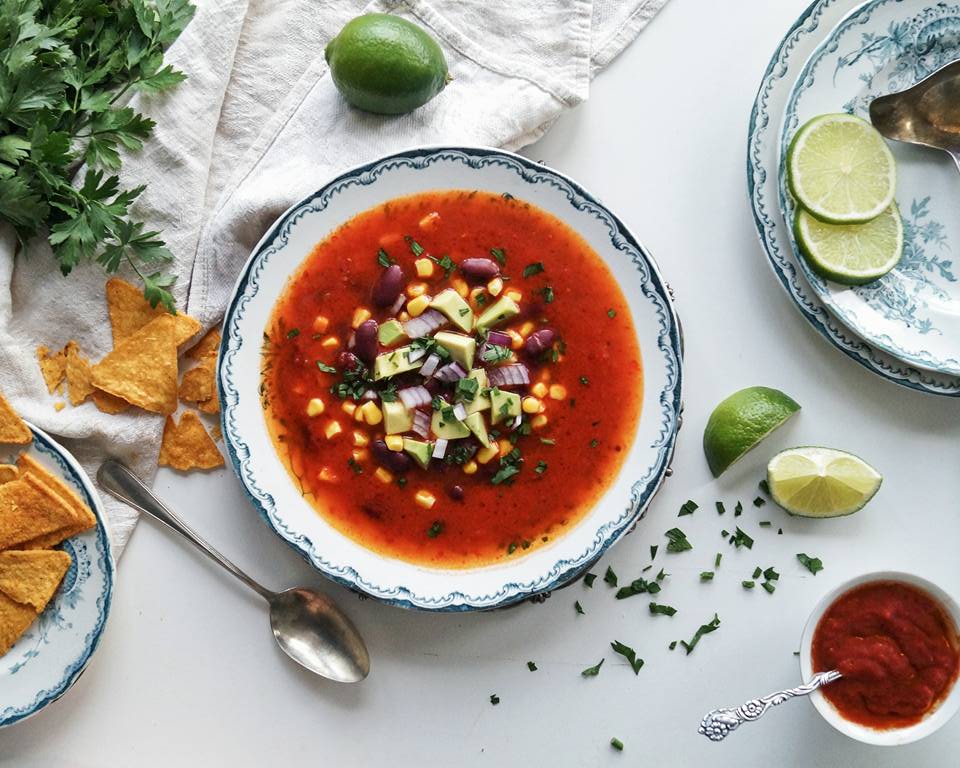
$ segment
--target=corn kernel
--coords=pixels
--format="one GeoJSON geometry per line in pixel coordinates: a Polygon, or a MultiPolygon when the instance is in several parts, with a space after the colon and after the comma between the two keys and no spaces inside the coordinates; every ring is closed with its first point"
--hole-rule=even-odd
{"type": "Polygon", "coordinates": [[[547,416],[543,414],[537,414],[531,421],[531,426],[535,429],[539,429],[543,427],[547,424],[548,420],[547,416]]]}
{"type": "Polygon", "coordinates": [[[469,294],[469,298],[472,303],[476,304],[479,296],[483,295],[486,289],[482,286],[479,286],[472,289],[469,294]]]}
{"type": "Polygon", "coordinates": [[[376,425],[381,423],[383,419],[383,415],[381,410],[375,401],[367,401],[360,409],[363,413],[363,418],[366,423],[370,425],[376,425]]]}
{"type": "Polygon", "coordinates": [[[418,277],[427,278],[433,276],[434,266],[432,261],[426,258],[418,258],[414,263],[418,277]]]}
{"type": "Polygon", "coordinates": [[[318,314],[313,321],[313,331],[320,334],[325,333],[329,326],[329,318],[318,314]]]}
{"type": "Polygon", "coordinates": [[[353,415],[357,407],[353,401],[347,400],[341,404],[341,409],[349,415],[353,415]]]}
{"type": "Polygon", "coordinates": [[[342,428],[338,422],[334,420],[330,420],[324,430],[324,433],[327,439],[331,440],[333,439],[342,432],[342,428]]]}
{"type": "Polygon", "coordinates": [[[523,345],[524,341],[523,337],[515,331],[511,330],[507,330],[506,333],[510,336],[511,340],[511,348],[517,350],[515,349],[520,349],[523,345]]]}
{"type": "Polygon", "coordinates": [[[563,400],[566,398],[567,394],[566,388],[560,384],[554,384],[549,387],[549,394],[552,400],[563,400]]]}
{"type": "Polygon", "coordinates": [[[451,281],[451,285],[454,289],[462,298],[466,298],[469,293],[469,288],[466,282],[460,278],[455,278],[451,281]]]}
{"type": "Polygon", "coordinates": [[[535,325],[531,322],[527,321],[521,326],[519,330],[520,335],[525,338],[531,334],[535,328],[535,325]]]}
{"type": "Polygon", "coordinates": [[[408,284],[406,291],[408,297],[415,298],[424,295],[427,289],[426,283],[420,282],[416,282],[408,284]]]}
{"type": "Polygon", "coordinates": [[[509,298],[518,303],[522,300],[522,292],[512,289],[507,291],[505,295],[509,298]]]}
{"type": "Polygon", "coordinates": [[[426,490],[421,489],[416,492],[415,497],[415,503],[419,506],[426,509],[430,509],[434,506],[436,499],[432,493],[426,490]]]}
{"type": "Polygon", "coordinates": [[[522,399],[522,412],[529,414],[535,414],[540,412],[542,403],[537,397],[528,396],[522,399]]]}
{"type": "Polygon", "coordinates": [[[356,330],[360,325],[371,317],[371,312],[367,309],[363,307],[359,307],[355,309],[352,319],[352,327],[356,330]]]}
{"type": "Polygon", "coordinates": [[[353,431],[353,445],[356,447],[366,447],[369,443],[369,439],[368,435],[363,432],[359,431],[353,431]]]}
{"type": "Polygon", "coordinates": [[[321,342],[321,346],[328,349],[332,349],[336,348],[341,344],[338,338],[334,336],[329,336],[321,342]]]}
{"type": "Polygon", "coordinates": [[[389,435],[384,438],[386,445],[389,450],[398,452],[403,450],[403,437],[400,435],[389,435]]]}
{"type": "Polygon", "coordinates": [[[470,475],[475,474],[478,470],[478,465],[476,461],[471,460],[463,465],[463,470],[464,474],[470,475]]]}
{"type": "Polygon", "coordinates": [[[364,411],[362,406],[355,408],[353,413],[353,417],[355,421],[363,423],[364,419],[364,411]]]}
{"type": "Polygon", "coordinates": [[[407,309],[411,317],[417,317],[423,313],[428,307],[432,297],[421,295],[411,300],[407,303],[407,309]]]}
{"type": "Polygon", "coordinates": [[[510,440],[504,438],[499,440],[498,447],[499,455],[504,456],[509,453],[514,447],[510,440]]]}
{"type": "Polygon", "coordinates": [[[485,447],[478,450],[475,457],[477,462],[481,464],[485,464],[487,463],[499,454],[500,449],[498,443],[492,442],[489,447],[485,447]]]}
{"type": "Polygon", "coordinates": [[[429,230],[434,228],[439,222],[440,214],[435,211],[428,214],[421,219],[418,224],[420,229],[429,230]]]}
{"type": "Polygon", "coordinates": [[[487,289],[492,296],[499,296],[503,289],[503,281],[500,277],[496,277],[488,282],[487,289]]]}
{"type": "Polygon", "coordinates": [[[354,462],[358,464],[366,461],[369,457],[369,452],[365,449],[354,449],[351,454],[354,462]]]}
{"type": "Polygon", "coordinates": [[[374,473],[374,477],[380,481],[385,484],[390,484],[393,480],[393,475],[387,470],[382,467],[378,467],[374,473]]]}
{"type": "Polygon", "coordinates": [[[323,466],[318,474],[318,479],[324,482],[332,483],[337,482],[338,479],[336,474],[328,467],[323,466]]]}
{"type": "Polygon", "coordinates": [[[318,398],[312,398],[307,405],[306,412],[309,417],[314,417],[323,413],[325,409],[325,405],[322,399],[318,398]]]}
{"type": "Polygon", "coordinates": [[[548,392],[548,389],[546,384],[542,382],[538,382],[531,387],[531,393],[536,397],[541,399],[547,396],[548,392]]]}
{"type": "Polygon", "coordinates": [[[401,322],[405,322],[409,320],[411,315],[406,311],[401,311],[398,316],[398,320],[401,322]]]}

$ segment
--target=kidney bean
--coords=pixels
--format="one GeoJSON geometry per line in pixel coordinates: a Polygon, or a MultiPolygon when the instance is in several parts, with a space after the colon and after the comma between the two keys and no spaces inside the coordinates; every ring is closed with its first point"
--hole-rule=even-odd
{"type": "Polygon", "coordinates": [[[389,307],[395,302],[404,287],[404,274],[399,265],[394,264],[390,266],[381,273],[373,288],[372,297],[373,303],[380,307],[389,307]]]}
{"type": "Polygon", "coordinates": [[[376,440],[371,443],[371,452],[378,463],[386,469],[396,474],[403,474],[409,471],[412,467],[412,460],[410,456],[403,452],[393,451],[389,449],[383,440],[376,440]]]}
{"type": "Polygon", "coordinates": [[[342,351],[338,357],[338,366],[344,371],[350,371],[354,370],[361,365],[360,361],[354,353],[346,351],[342,351]]]}
{"type": "Polygon", "coordinates": [[[459,266],[460,270],[469,281],[476,283],[485,283],[495,277],[499,274],[499,267],[496,262],[490,259],[479,257],[473,257],[462,260],[459,266]]]}
{"type": "Polygon", "coordinates": [[[525,353],[532,358],[538,357],[552,346],[556,337],[555,332],[549,328],[543,328],[530,334],[525,341],[523,349],[525,353]]]}
{"type": "Polygon", "coordinates": [[[453,499],[457,501],[461,501],[465,498],[465,493],[463,487],[459,485],[456,485],[451,487],[448,491],[449,496],[453,499]]]}
{"type": "Polygon", "coordinates": [[[356,329],[355,336],[354,352],[366,365],[372,365],[379,351],[378,332],[378,322],[372,319],[367,319],[356,329]]]}

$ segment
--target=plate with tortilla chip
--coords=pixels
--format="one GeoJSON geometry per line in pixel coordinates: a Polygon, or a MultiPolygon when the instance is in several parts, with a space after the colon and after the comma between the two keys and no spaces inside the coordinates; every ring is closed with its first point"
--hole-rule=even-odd
{"type": "Polygon", "coordinates": [[[28,424],[33,440],[25,446],[0,445],[0,728],[30,717],[65,693],[81,673],[98,646],[110,609],[114,576],[114,567],[100,501],[88,477],[66,450],[42,431],[28,424]]]}

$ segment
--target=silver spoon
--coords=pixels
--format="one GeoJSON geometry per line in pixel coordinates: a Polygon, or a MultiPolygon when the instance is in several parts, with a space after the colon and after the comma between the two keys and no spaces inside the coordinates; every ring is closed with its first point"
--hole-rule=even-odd
{"type": "Polygon", "coordinates": [[[295,661],[314,673],[338,682],[359,682],[368,676],[370,664],[368,652],[360,635],[352,623],[328,597],[314,590],[301,587],[278,593],[268,590],[239,569],[205,541],[159,500],[135,473],[118,461],[106,460],[96,474],[100,485],[112,495],[163,523],[198,547],[204,554],[227,570],[268,602],[273,633],[281,649],[295,661]]]}
{"type": "Polygon", "coordinates": [[[797,687],[780,691],[758,699],[753,699],[736,708],[722,708],[713,710],[703,717],[697,732],[716,742],[721,741],[743,723],[758,719],[774,706],[779,705],[794,697],[808,695],[822,686],[841,678],[841,673],[835,670],[815,674],[809,682],[797,687]]]}
{"type": "Polygon", "coordinates": [[[951,155],[960,170],[960,59],[944,66],[907,90],[879,97],[872,102],[869,109],[871,122],[885,136],[891,139],[940,149],[951,155]]]}

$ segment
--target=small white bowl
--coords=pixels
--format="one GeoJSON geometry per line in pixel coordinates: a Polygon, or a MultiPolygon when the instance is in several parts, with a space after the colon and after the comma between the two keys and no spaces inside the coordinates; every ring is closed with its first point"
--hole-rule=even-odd
{"type": "MultiPolygon", "coordinates": [[[[895,746],[914,742],[933,733],[949,721],[960,709],[960,687],[955,680],[946,697],[918,723],[906,727],[886,729],[874,729],[851,721],[843,717],[821,691],[814,692],[810,697],[815,708],[828,723],[843,734],[864,743],[883,746],[895,746]]],[[[895,571],[879,571],[862,575],[846,581],[828,593],[819,601],[810,615],[803,630],[800,647],[800,663],[803,679],[807,680],[814,674],[811,649],[815,630],[824,613],[841,595],[858,586],[877,581],[890,581],[901,582],[922,590],[927,593],[943,607],[951,620],[955,631],[960,635],[960,608],[956,600],[935,584],[913,574],[895,571]]]]}

